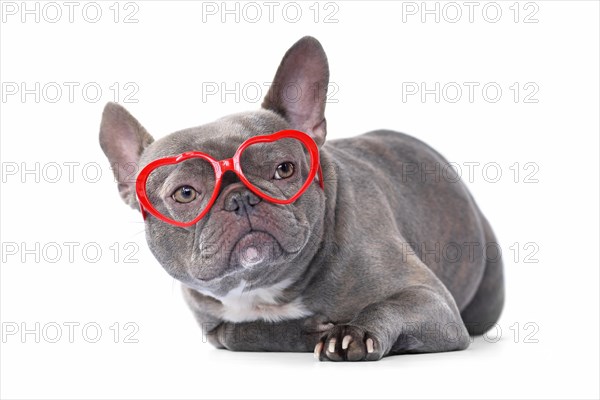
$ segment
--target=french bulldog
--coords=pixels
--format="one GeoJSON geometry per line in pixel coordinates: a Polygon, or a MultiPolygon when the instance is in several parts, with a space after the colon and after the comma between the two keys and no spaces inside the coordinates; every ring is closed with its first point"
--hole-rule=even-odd
{"type": "Polygon", "coordinates": [[[164,269],[182,284],[184,296],[203,331],[204,338],[217,347],[238,351],[313,352],[318,360],[345,361],[378,360],[387,355],[452,351],[468,348],[472,335],[482,334],[499,320],[504,301],[503,267],[494,232],[460,178],[439,173],[449,163],[435,150],[411,136],[387,130],[377,130],[352,138],[326,141],[327,128],[324,114],[329,80],[328,60],[320,43],[312,37],[303,37],[284,55],[260,110],[226,116],[208,124],[178,131],[156,141],[120,104],[108,103],[103,111],[99,142],[113,168],[121,197],[129,206],[140,209],[140,179],[130,179],[132,164],[144,168],[159,159],[172,158],[172,162],[141,185],[155,211],[143,210],[147,244],[164,269]],[[306,179],[308,168],[323,170],[311,179],[300,196],[290,203],[276,202],[250,188],[230,162],[241,144],[251,138],[290,130],[302,132],[313,143],[319,154],[310,156],[305,147],[273,143],[271,149],[247,153],[242,175],[260,175],[266,191],[283,193],[299,179],[306,179]],[[206,153],[226,169],[216,189],[209,161],[204,160],[205,169],[183,168],[176,160],[189,151],[206,153]],[[213,202],[202,218],[194,220],[200,208],[189,208],[211,196],[206,180],[213,180],[213,202]],[[177,225],[176,215],[185,215],[194,223],[177,225]]]}

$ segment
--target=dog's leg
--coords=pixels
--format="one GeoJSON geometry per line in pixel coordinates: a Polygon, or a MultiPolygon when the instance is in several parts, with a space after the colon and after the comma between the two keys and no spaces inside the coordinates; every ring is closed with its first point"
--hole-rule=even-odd
{"type": "Polygon", "coordinates": [[[388,299],[369,305],[347,324],[336,325],[320,339],[315,348],[315,354],[322,360],[342,361],[379,360],[384,356],[393,354],[437,352],[460,350],[468,347],[470,340],[469,335],[463,323],[456,305],[447,291],[435,284],[406,287],[388,299]]]}
{"type": "Polygon", "coordinates": [[[306,352],[313,351],[314,345],[325,332],[333,327],[324,315],[317,314],[306,318],[276,322],[269,322],[260,320],[250,322],[236,323],[224,321],[218,317],[221,303],[212,298],[184,286],[183,288],[184,298],[187,302],[203,332],[203,339],[218,348],[224,348],[236,351],[270,351],[293,352],[306,352]]]}
{"type": "Polygon", "coordinates": [[[214,346],[236,351],[266,351],[289,352],[308,352],[313,351],[314,345],[325,332],[333,327],[333,324],[315,322],[315,318],[309,318],[277,322],[257,321],[239,323],[223,322],[208,332],[209,339],[214,346]]]}
{"type": "MultiPolygon", "coordinates": [[[[461,315],[464,322],[471,335],[481,335],[494,326],[499,319],[503,308],[505,295],[504,286],[503,265],[500,251],[496,250],[490,254],[486,253],[486,268],[478,289],[475,295],[468,305],[462,310],[461,315]]],[[[498,243],[492,230],[487,220],[482,218],[485,230],[486,238],[486,250],[490,244],[492,248],[498,249],[498,243]]]]}

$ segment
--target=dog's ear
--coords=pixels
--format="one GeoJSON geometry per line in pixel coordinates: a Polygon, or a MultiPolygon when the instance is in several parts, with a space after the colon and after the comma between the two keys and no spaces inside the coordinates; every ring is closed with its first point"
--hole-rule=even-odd
{"type": "Polygon", "coordinates": [[[305,132],[312,136],[316,143],[320,146],[324,143],[326,135],[326,122],[324,114],[329,76],[329,69],[326,55],[321,45],[315,38],[306,36],[294,44],[285,54],[277,71],[272,85],[263,102],[262,107],[276,112],[285,118],[290,124],[292,128],[305,132]]]}
{"type": "Polygon", "coordinates": [[[136,175],[139,170],[138,162],[143,151],[154,140],[134,117],[123,107],[115,103],[110,102],[105,107],[103,112],[100,130],[100,145],[110,162],[116,179],[118,183],[118,188],[121,196],[128,205],[136,207],[135,183],[136,175]]]}

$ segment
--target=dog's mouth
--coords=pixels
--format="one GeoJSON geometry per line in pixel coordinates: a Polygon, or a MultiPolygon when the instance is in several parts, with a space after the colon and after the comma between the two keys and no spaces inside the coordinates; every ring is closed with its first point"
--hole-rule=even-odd
{"type": "Polygon", "coordinates": [[[284,262],[289,256],[280,243],[272,233],[260,230],[249,229],[238,231],[238,235],[233,236],[231,231],[224,239],[220,246],[209,247],[203,250],[201,245],[200,250],[192,261],[191,277],[207,284],[211,284],[224,278],[242,275],[248,281],[250,276],[261,275],[261,272],[273,266],[284,262]]]}
{"type": "Polygon", "coordinates": [[[251,230],[251,231],[243,235],[234,246],[229,257],[229,267],[235,269],[250,269],[275,263],[282,258],[283,254],[281,246],[275,238],[269,233],[262,231],[251,230]]]}
{"type": "Polygon", "coordinates": [[[188,267],[188,275],[193,279],[210,286],[222,279],[242,278],[248,282],[265,279],[280,270],[280,266],[290,263],[301,251],[308,240],[309,226],[302,215],[296,216],[292,210],[261,203],[254,208],[252,214],[241,217],[231,212],[217,212],[212,214],[205,224],[199,227],[194,239],[194,251],[188,267]]]}

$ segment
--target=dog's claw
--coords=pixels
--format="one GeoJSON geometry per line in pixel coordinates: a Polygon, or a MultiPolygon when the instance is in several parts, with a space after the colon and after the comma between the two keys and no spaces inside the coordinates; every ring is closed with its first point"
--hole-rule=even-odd
{"type": "Polygon", "coordinates": [[[381,359],[384,355],[382,350],[384,347],[375,334],[360,326],[352,325],[336,325],[322,337],[315,348],[315,357],[323,361],[372,361],[381,359]]]}
{"type": "Polygon", "coordinates": [[[320,359],[320,355],[322,351],[324,344],[322,341],[319,341],[315,347],[314,352],[314,357],[318,360],[320,359]]]}
{"type": "Polygon", "coordinates": [[[366,342],[367,352],[369,353],[373,353],[374,349],[374,342],[372,338],[367,338],[366,342]]]}
{"type": "Polygon", "coordinates": [[[329,343],[328,350],[330,353],[334,353],[335,352],[336,338],[332,338],[329,343]]]}
{"type": "Polygon", "coordinates": [[[352,339],[352,336],[350,335],[345,335],[342,342],[342,349],[345,350],[347,349],[352,339]]]}

